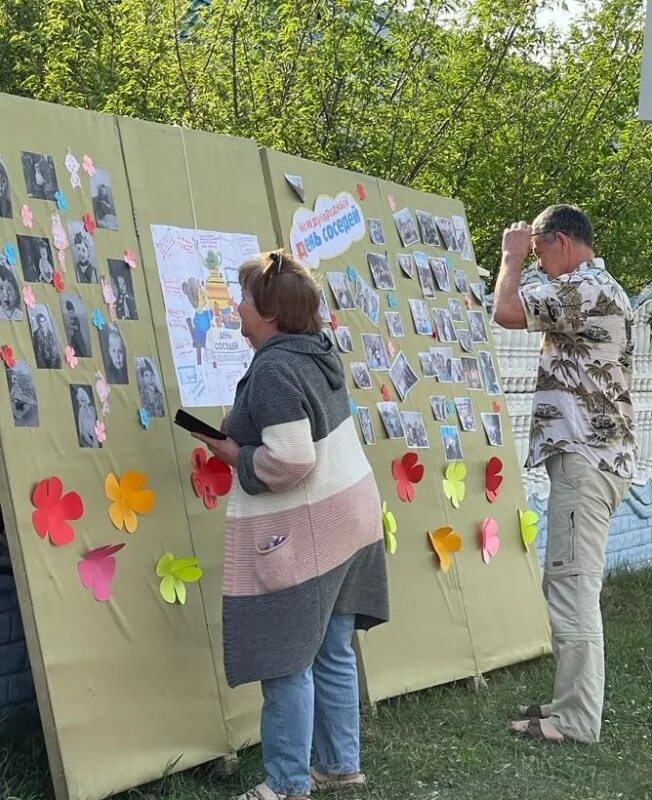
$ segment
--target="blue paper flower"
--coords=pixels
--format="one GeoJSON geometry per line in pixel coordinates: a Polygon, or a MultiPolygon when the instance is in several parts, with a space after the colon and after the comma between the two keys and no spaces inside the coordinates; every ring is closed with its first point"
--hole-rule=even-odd
{"type": "Polygon", "coordinates": [[[450,256],[446,255],[445,258],[446,265],[448,270],[452,269],[453,265],[450,256]]]}
{"type": "Polygon", "coordinates": [[[3,249],[3,253],[8,265],[14,266],[16,263],[17,256],[15,247],[10,243],[6,243],[3,249]]]}
{"type": "Polygon", "coordinates": [[[349,401],[350,411],[352,415],[357,415],[358,411],[358,407],[356,401],[351,397],[349,397],[349,401]]]}
{"type": "Polygon", "coordinates": [[[65,194],[62,190],[58,190],[55,194],[55,199],[58,209],[64,212],[68,210],[68,201],[65,194]]]}
{"type": "Polygon", "coordinates": [[[355,269],[350,265],[346,267],[346,273],[348,278],[351,282],[355,282],[357,275],[357,273],[355,269]]]}
{"type": "Polygon", "coordinates": [[[142,407],[138,410],[139,419],[142,426],[146,429],[148,429],[150,422],[150,415],[146,408],[142,407]]]}
{"type": "Polygon", "coordinates": [[[446,402],[446,406],[447,416],[449,417],[454,416],[455,412],[455,406],[452,400],[448,399],[446,402]]]}
{"type": "Polygon", "coordinates": [[[397,307],[397,301],[396,296],[392,293],[391,292],[387,294],[387,298],[388,306],[389,308],[394,309],[397,307]]]}
{"type": "Polygon", "coordinates": [[[98,308],[94,308],[91,315],[92,323],[98,330],[102,330],[106,323],[106,322],[101,312],[98,308]]]}

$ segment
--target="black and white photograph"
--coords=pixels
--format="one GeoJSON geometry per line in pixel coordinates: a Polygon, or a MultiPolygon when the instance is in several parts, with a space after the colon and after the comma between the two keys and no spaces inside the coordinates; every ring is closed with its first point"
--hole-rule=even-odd
{"type": "Polygon", "coordinates": [[[415,252],[413,255],[422,292],[424,297],[432,299],[435,298],[435,285],[432,273],[430,269],[426,255],[420,252],[415,252]]]}
{"type": "Polygon", "coordinates": [[[499,413],[491,413],[483,412],[481,415],[482,421],[489,444],[493,446],[503,446],[503,438],[501,418],[499,413]]]}
{"type": "Polygon", "coordinates": [[[452,373],[452,349],[449,347],[434,347],[429,349],[433,355],[436,373],[437,377],[440,382],[452,382],[453,378],[452,373]]]}
{"type": "Polygon", "coordinates": [[[392,401],[380,402],[376,404],[388,438],[393,439],[405,437],[401,414],[397,403],[392,401]]]}
{"type": "Polygon", "coordinates": [[[484,305],[485,295],[485,287],[483,283],[480,282],[476,283],[470,283],[470,289],[472,294],[475,299],[480,305],[484,305]]]}
{"type": "Polygon", "coordinates": [[[393,214],[393,218],[403,247],[407,247],[419,241],[418,233],[413,219],[409,209],[406,207],[393,214]]]}
{"type": "Polygon", "coordinates": [[[394,278],[389,265],[387,257],[382,254],[367,252],[367,261],[373,278],[374,284],[377,289],[388,290],[395,290],[395,285],[394,278]]]}
{"type": "Polygon", "coordinates": [[[462,356],[461,358],[462,364],[465,374],[467,386],[470,390],[482,390],[483,386],[478,364],[476,357],[462,356]]]}
{"type": "Polygon", "coordinates": [[[111,180],[110,174],[107,170],[98,168],[90,179],[91,196],[96,224],[100,228],[116,231],[118,230],[118,224],[111,180]]]}
{"type": "Polygon", "coordinates": [[[457,269],[453,271],[454,282],[457,290],[461,293],[467,293],[469,290],[469,285],[467,277],[465,271],[457,269]]]}
{"type": "Polygon", "coordinates": [[[38,404],[36,391],[31,366],[23,361],[16,361],[14,367],[6,369],[6,376],[13,419],[15,427],[38,427],[39,423],[38,404]]]}
{"type": "Polygon", "coordinates": [[[450,292],[450,275],[447,263],[445,258],[436,257],[432,257],[428,259],[429,265],[440,291],[446,292],[450,292]]]}
{"type": "Polygon", "coordinates": [[[460,254],[462,259],[471,261],[473,259],[471,243],[470,237],[466,223],[462,217],[453,215],[451,219],[460,254]]]}
{"type": "Polygon", "coordinates": [[[463,322],[464,320],[463,311],[461,303],[459,299],[455,298],[448,298],[448,310],[451,318],[453,322],[463,322]]]}
{"type": "Polygon", "coordinates": [[[337,305],[338,309],[343,310],[350,310],[355,309],[355,304],[353,294],[346,274],[339,272],[328,272],[326,275],[328,283],[337,305]]]}
{"type": "Polygon", "coordinates": [[[378,245],[382,245],[386,244],[383,226],[381,220],[376,218],[367,218],[367,224],[369,236],[372,243],[378,245]]]}
{"type": "Polygon", "coordinates": [[[442,217],[436,217],[435,219],[438,231],[445,247],[448,251],[456,252],[459,250],[455,235],[454,229],[450,219],[442,217]]]}
{"type": "Polygon", "coordinates": [[[463,460],[463,452],[458,427],[448,425],[440,427],[440,433],[446,461],[454,461],[463,460]]]}
{"type": "Polygon", "coordinates": [[[69,221],[68,226],[68,234],[77,283],[83,284],[99,284],[97,265],[97,261],[93,237],[86,231],[82,221],[69,221]]]}
{"type": "Polygon", "coordinates": [[[429,400],[433,416],[437,421],[444,421],[446,418],[446,396],[430,396],[429,400]]]}
{"type": "Polygon", "coordinates": [[[457,334],[454,327],[449,313],[447,309],[438,307],[433,309],[433,317],[439,338],[441,342],[457,342],[457,334]]]}
{"type": "Polygon", "coordinates": [[[37,304],[32,308],[28,308],[28,316],[31,333],[37,369],[61,369],[61,348],[59,338],[50,311],[46,305],[37,304]]]}
{"type": "Polygon", "coordinates": [[[390,377],[401,400],[404,401],[412,387],[418,382],[419,378],[401,351],[399,352],[390,368],[390,377]]]}
{"type": "Polygon", "coordinates": [[[470,397],[456,397],[454,400],[462,430],[468,432],[476,431],[476,421],[474,412],[472,402],[470,397]]]}
{"type": "Polygon", "coordinates": [[[465,383],[466,378],[463,366],[460,358],[452,358],[452,379],[454,383],[465,383]]]}
{"type": "Polygon", "coordinates": [[[415,211],[421,235],[421,241],[425,244],[432,246],[441,246],[441,242],[437,230],[434,215],[428,212],[417,210],[415,211]]]}
{"type": "Polygon", "coordinates": [[[21,297],[19,285],[14,271],[6,263],[2,257],[0,257],[0,321],[23,321],[23,313],[21,305],[21,297]]]}
{"type": "Polygon", "coordinates": [[[116,313],[119,320],[138,320],[138,315],[134,293],[133,280],[131,270],[124,260],[116,259],[108,259],[108,267],[116,298],[116,313]]]}
{"type": "Polygon", "coordinates": [[[429,351],[425,352],[419,352],[418,355],[424,377],[428,377],[437,378],[437,373],[434,354],[429,351]]]}
{"type": "Polygon", "coordinates": [[[56,193],[59,189],[57,179],[54,161],[51,156],[24,151],[21,154],[22,167],[28,196],[33,198],[54,201],[56,193]]]}
{"type": "Polygon", "coordinates": [[[12,218],[12,208],[10,187],[8,174],[3,163],[0,160],[0,218],[4,218],[8,219],[12,218]]]}
{"type": "Polygon", "coordinates": [[[388,370],[390,366],[389,359],[383,339],[380,334],[361,334],[363,349],[367,365],[370,371],[379,371],[388,370]]]}
{"type": "Polygon", "coordinates": [[[356,275],[356,283],[355,302],[357,306],[374,325],[378,326],[380,309],[380,298],[377,292],[358,275],[356,275]]]}
{"type": "Polygon", "coordinates": [[[341,352],[346,352],[348,353],[353,351],[353,341],[349,327],[339,325],[334,331],[335,338],[341,352]]]}
{"type": "Polygon", "coordinates": [[[401,271],[408,277],[414,279],[414,262],[411,254],[398,254],[398,264],[401,271]]]}
{"type": "Polygon", "coordinates": [[[82,358],[90,358],[92,354],[88,316],[81,297],[74,294],[62,293],[59,297],[66,340],[68,345],[73,348],[77,357],[82,358]]]}
{"type": "Polygon", "coordinates": [[[469,330],[464,328],[457,328],[456,331],[461,348],[466,352],[474,352],[473,344],[469,330]]]}
{"type": "Polygon", "coordinates": [[[480,351],[478,354],[478,360],[483,379],[486,392],[490,395],[496,395],[501,394],[501,389],[495,368],[492,354],[487,351],[480,351]]]}
{"type": "Polygon", "coordinates": [[[467,311],[468,325],[472,341],[476,343],[487,343],[488,341],[487,333],[482,311],[467,311]]]}
{"type": "Polygon", "coordinates": [[[70,384],[71,401],[79,445],[84,448],[101,448],[102,446],[96,434],[95,427],[98,419],[92,389],[89,384],[70,384]]]}
{"type": "Polygon", "coordinates": [[[386,322],[389,336],[393,338],[397,338],[405,336],[402,320],[400,313],[395,311],[386,311],[385,314],[386,322]]]}
{"type": "Polygon", "coordinates": [[[146,409],[150,417],[165,417],[165,407],[162,383],[157,366],[151,357],[137,356],[134,360],[135,371],[141,404],[142,407],[146,409]]]}
{"type": "Polygon", "coordinates": [[[336,346],[336,342],[333,331],[330,327],[325,327],[321,329],[321,331],[329,340],[333,346],[334,347],[336,346]]]}
{"type": "Polygon", "coordinates": [[[51,246],[49,240],[45,237],[22,235],[17,235],[17,240],[24,280],[29,283],[34,282],[51,283],[55,269],[51,246]]]}
{"type": "Polygon", "coordinates": [[[324,292],[323,288],[320,288],[320,296],[319,315],[322,322],[329,324],[331,321],[331,313],[324,292]]]}
{"type": "Polygon", "coordinates": [[[433,328],[429,316],[429,311],[427,303],[421,299],[409,299],[408,301],[410,308],[416,332],[421,335],[431,336],[433,328]]]}
{"type": "Polygon", "coordinates": [[[358,406],[358,420],[365,445],[371,445],[376,443],[375,433],[370,413],[368,408],[358,406]]]}
{"type": "Polygon", "coordinates": [[[415,411],[402,411],[402,418],[405,434],[407,447],[412,448],[428,448],[430,445],[421,412],[415,411]]]}
{"type": "Polygon", "coordinates": [[[357,388],[362,389],[370,389],[372,385],[371,378],[366,364],[359,362],[351,362],[350,367],[353,380],[357,388]]]}
{"type": "Polygon", "coordinates": [[[126,348],[121,332],[115,323],[110,323],[105,325],[99,333],[100,343],[106,378],[108,384],[128,384],[127,356],[126,348]]]}

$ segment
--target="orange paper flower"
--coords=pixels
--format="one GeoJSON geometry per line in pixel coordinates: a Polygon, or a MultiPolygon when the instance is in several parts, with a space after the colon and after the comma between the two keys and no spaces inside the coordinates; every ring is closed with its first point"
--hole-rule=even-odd
{"type": "Polygon", "coordinates": [[[130,533],[134,533],[138,526],[138,520],[136,514],[145,514],[153,509],[155,498],[153,490],[143,488],[147,482],[147,478],[145,474],[133,471],[128,471],[122,474],[119,481],[112,472],[107,475],[105,481],[105,494],[112,501],[108,512],[113,525],[120,530],[124,528],[130,533]]]}

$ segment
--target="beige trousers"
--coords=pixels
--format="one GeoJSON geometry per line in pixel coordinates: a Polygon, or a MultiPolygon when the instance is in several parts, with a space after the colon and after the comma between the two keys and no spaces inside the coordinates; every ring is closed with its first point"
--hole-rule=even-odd
{"type": "Polygon", "coordinates": [[[543,586],[548,605],[556,670],[550,721],[564,735],[577,741],[590,743],[599,741],[604,693],[604,660],[603,631],[599,600],[602,586],[605,550],[611,516],[627,491],[629,480],[599,470],[576,452],[549,457],[545,463],[552,484],[548,506],[548,533],[543,586]]]}

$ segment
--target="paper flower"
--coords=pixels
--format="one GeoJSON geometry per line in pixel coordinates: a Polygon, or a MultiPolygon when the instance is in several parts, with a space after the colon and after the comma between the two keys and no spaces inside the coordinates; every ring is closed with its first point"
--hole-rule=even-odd
{"type": "Polygon", "coordinates": [[[8,265],[12,266],[16,264],[17,256],[16,250],[12,243],[6,243],[3,249],[3,253],[8,265]]]}
{"type": "Polygon", "coordinates": [[[502,474],[503,464],[500,458],[494,456],[488,460],[485,469],[485,494],[488,501],[492,503],[498,498],[499,491],[504,479],[502,474]]]}
{"type": "Polygon", "coordinates": [[[462,462],[453,462],[448,465],[445,472],[445,476],[443,480],[443,488],[445,496],[449,499],[455,508],[459,508],[465,496],[465,486],[464,482],[467,472],[466,465],[462,462]]]}
{"type": "Polygon", "coordinates": [[[125,547],[124,543],[112,545],[106,545],[89,551],[83,559],[79,561],[77,566],[79,577],[84,588],[91,590],[95,601],[104,602],[111,598],[112,590],[112,583],[116,568],[116,561],[113,555],[125,547]]]}
{"type": "Polygon", "coordinates": [[[202,447],[194,449],[191,455],[191,464],[192,468],[191,479],[191,485],[196,496],[202,499],[206,508],[213,509],[218,506],[218,497],[226,495],[231,489],[233,477],[231,468],[215,456],[209,457],[202,447]]]}
{"type": "Polygon", "coordinates": [[[400,459],[394,459],[392,462],[392,474],[397,483],[396,488],[399,498],[404,502],[410,502],[414,499],[415,493],[413,484],[420,482],[423,478],[425,470],[423,465],[418,463],[418,455],[412,452],[408,452],[400,459]]]}
{"type": "Polygon", "coordinates": [[[518,510],[519,517],[521,537],[527,551],[529,549],[529,545],[533,543],[539,533],[538,526],[539,517],[537,513],[532,510],[528,509],[526,511],[518,510]]]}
{"type": "Polygon", "coordinates": [[[23,204],[20,209],[21,219],[24,226],[31,229],[33,226],[33,214],[31,210],[27,204],[23,204]]]}
{"type": "Polygon", "coordinates": [[[446,410],[446,417],[454,417],[456,410],[453,400],[447,399],[445,404],[446,410]]]}
{"type": "Polygon", "coordinates": [[[59,251],[66,250],[69,246],[69,240],[58,213],[53,212],[51,216],[52,233],[54,246],[59,251]]]}
{"type": "Polygon", "coordinates": [[[390,208],[393,212],[396,211],[396,206],[397,208],[396,201],[394,196],[391,192],[387,197],[390,208]]]}
{"type": "Polygon", "coordinates": [[[464,301],[467,308],[468,309],[472,309],[473,307],[473,302],[470,296],[469,295],[465,295],[464,301]]]}
{"type": "Polygon", "coordinates": [[[382,398],[385,402],[389,402],[391,399],[391,393],[389,388],[386,384],[382,384],[380,389],[382,398]]]}
{"type": "Polygon", "coordinates": [[[356,191],[358,198],[362,201],[366,200],[367,197],[365,188],[363,184],[361,183],[357,183],[356,186],[356,191]]]}
{"type": "Polygon", "coordinates": [[[80,168],[80,163],[69,148],[64,160],[64,165],[67,171],[71,174],[78,172],[80,168]]]}
{"type": "Polygon", "coordinates": [[[99,443],[105,442],[107,437],[105,424],[102,420],[97,420],[95,424],[94,432],[99,443]]]}
{"type": "Polygon", "coordinates": [[[22,291],[24,301],[26,305],[30,308],[34,308],[36,301],[31,286],[25,284],[22,291]]]}
{"type": "Polygon", "coordinates": [[[75,531],[67,521],[80,519],[84,512],[83,503],[78,493],[71,491],[62,496],[63,486],[61,479],[55,476],[39,481],[33,492],[31,501],[36,510],[32,514],[32,524],[40,538],[44,538],[49,535],[51,543],[56,546],[63,546],[68,544],[75,538],[75,531]]]}
{"type": "Polygon", "coordinates": [[[96,170],[94,164],[92,157],[88,154],[84,154],[82,161],[82,167],[85,173],[90,177],[94,176],[96,170]]]}
{"type": "Polygon", "coordinates": [[[144,429],[148,429],[151,421],[149,411],[143,407],[138,408],[138,414],[140,423],[144,429]]]}
{"type": "Polygon", "coordinates": [[[64,212],[68,210],[68,201],[65,194],[62,190],[56,191],[54,196],[58,209],[64,212]]]}
{"type": "Polygon", "coordinates": [[[428,533],[429,540],[439,560],[441,568],[444,572],[448,572],[452,563],[452,553],[460,551],[462,542],[459,534],[454,531],[451,527],[443,527],[428,533]]]}
{"type": "Polygon", "coordinates": [[[92,311],[91,316],[92,323],[98,330],[102,330],[106,324],[106,322],[101,311],[95,307],[92,311]]]}
{"type": "Polygon", "coordinates": [[[382,503],[382,517],[384,533],[385,549],[391,555],[395,554],[397,547],[397,542],[396,538],[397,526],[394,514],[388,510],[386,501],[382,503]]]}
{"type": "Polygon", "coordinates": [[[431,333],[432,338],[436,340],[439,340],[439,335],[437,330],[435,326],[433,324],[433,327],[431,333]]]}
{"type": "Polygon", "coordinates": [[[501,409],[501,405],[495,399],[492,403],[492,409],[493,413],[500,413],[501,409]]]}
{"type": "Polygon", "coordinates": [[[96,390],[102,406],[102,413],[104,416],[108,415],[110,411],[109,404],[109,399],[110,387],[101,372],[97,371],[95,374],[96,380],[96,390]]]}
{"type": "Polygon", "coordinates": [[[112,523],[119,530],[125,528],[129,533],[133,533],[137,530],[138,524],[137,514],[145,514],[153,509],[155,498],[153,490],[143,488],[147,482],[147,478],[145,474],[133,471],[128,471],[122,474],[119,481],[113,473],[108,473],[105,480],[105,493],[108,499],[112,501],[108,512],[112,523]]]}
{"type": "Polygon", "coordinates": [[[92,216],[88,213],[84,213],[82,217],[82,221],[85,229],[89,234],[94,235],[96,229],[96,225],[95,221],[92,216]]]}
{"type": "Polygon", "coordinates": [[[0,357],[4,363],[7,368],[13,368],[16,362],[14,357],[12,348],[9,345],[5,344],[0,348],[0,357]]]}
{"type": "Polygon", "coordinates": [[[391,309],[396,309],[398,304],[397,305],[397,300],[395,294],[391,292],[387,294],[387,298],[388,306],[391,309]]]}
{"type": "Polygon", "coordinates": [[[348,265],[346,269],[346,274],[350,282],[354,283],[357,277],[357,273],[355,269],[350,265],[348,265]]]}
{"type": "Polygon", "coordinates": [[[73,189],[81,189],[81,179],[77,171],[70,174],[70,182],[73,189]]]}
{"type": "Polygon", "coordinates": [[[136,265],[136,255],[134,251],[129,249],[124,252],[124,261],[131,270],[135,269],[136,265]]]}
{"type": "Polygon", "coordinates": [[[495,556],[498,551],[500,546],[500,542],[498,534],[498,524],[496,520],[492,518],[485,518],[482,523],[481,528],[481,548],[483,561],[487,564],[495,556]]]}
{"type": "Polygon", "coordinates": [[[339,324],[336,316],[334,313],[330,313],[330,320],[333,330],[337,329],[339,324]]]}
{"type": "Polygon", "coordinates": [[[57,293],[61,293],[64,291],[65,287],[62,273],[56,269],[53,274],[52,280],[52,284],[57,292],[57,293]]]}
{"type": "Polygon", "coordinates": [[[79,363],[79,359],[76,355],[74,348],[70,346],[66,346],[64,349],[64,355],[67,363],[69,367],[73,368],[73,369],[77,367],[79,363]]]}
{"type": "Polygon", "coordinates": [[[199,559],[194,557],[186,558],[175,558],[173,554],[168,552],[160,558],[156,566],[156,575],[162,579],[160,585],[160,594],[166,602],[173,604],[177,601],[183,605],[186,599],[186,591],[185,582],[198,582],[204,573],[199,564],[199,559]]]}
{"type": "Polygon", "coordinates": [[[393,359],[396,354],[396,349],[392,341],[390,339],[387,344],[387,348],[386,348],[389,356],[393,359]]]}
{"type": "Polygon", "coordinates": [[[66,255],[65,250],[62,249],[57,251],[57,260],[59,264],[61,274],[64,275],[66,274],[66,255]]]}

